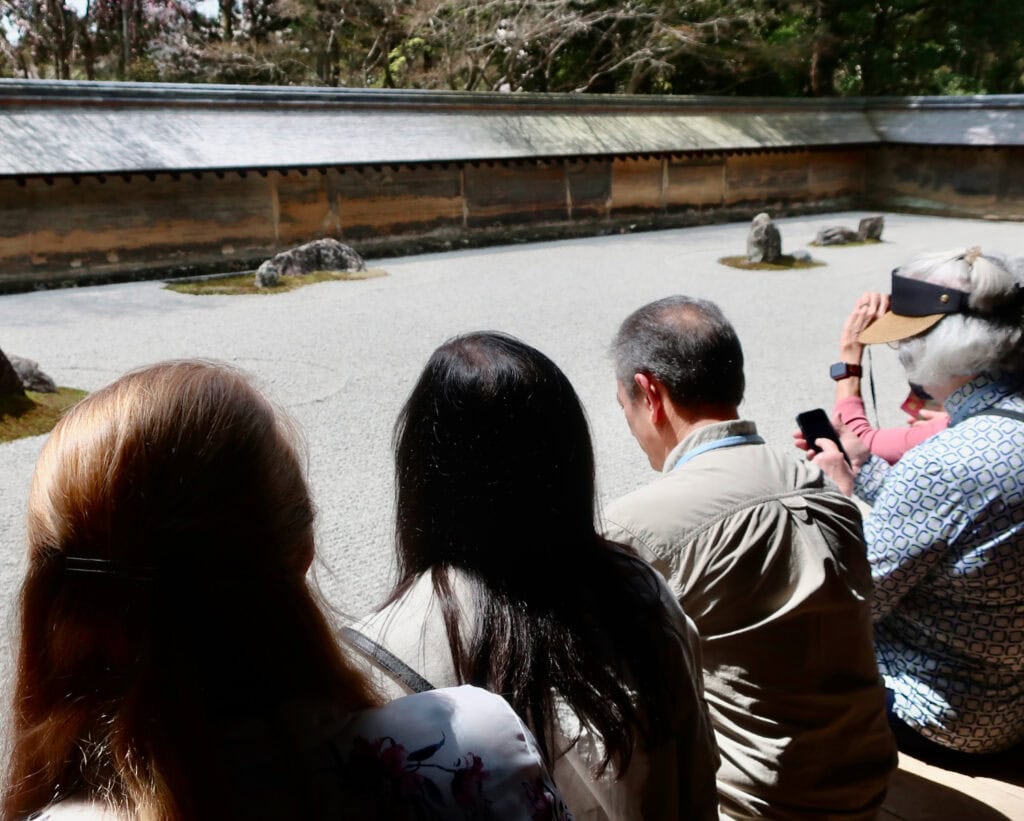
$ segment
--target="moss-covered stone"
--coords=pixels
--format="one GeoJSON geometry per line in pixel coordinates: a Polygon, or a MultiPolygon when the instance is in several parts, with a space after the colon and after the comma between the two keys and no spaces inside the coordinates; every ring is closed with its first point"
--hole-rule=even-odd
{"type": "Polygon", "coordinates": [[[87,395],[87,391],[71,388],[61,387],[54,393],[38,393],[27,390],[23,395],[13,394],[0,397],[0,443],[11,441],[24,437],[45,434],[51,430],[66,410],[87,395]]]}
{"type": "Polygon", "coordinates": [[[381,269],[371,269],[363,271],[340,272],[336,271],[316,271],[307,275],[290,275],[282,277],[278,286],[258,288],[252,273],[198,280],[170,282],[165,285],[166,289],[186,294],[201,295],[278,294],[316,283],[329,281],[361,280],[388,275],[381,269]]]}
{"type": "Polygon", "coordinates": [[[774,262],[752,262],[745,256],[735,256],[719,258],[719,263],[727,266],[744,270],[768,270],[777,271],[797,269],[806,269],[820,267],[824,267],[826,263],[814,260],[801,260],[789,255],[783,255],[774,262]]]}

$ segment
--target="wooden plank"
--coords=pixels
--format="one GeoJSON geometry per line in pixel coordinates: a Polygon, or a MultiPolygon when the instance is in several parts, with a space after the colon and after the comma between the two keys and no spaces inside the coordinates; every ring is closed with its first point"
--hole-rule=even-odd
{"type": "Polygon", "coordinates": [[[970,775],[938,767],[900,753],[899,768],[892,779],[883,808],[882,818],[905,819],[909,821],[946,821],[964,819],[972,821],[1004,821],[1008,819],[1024,819],[1024,771],[1018,755],[1010,771],[1003,771],[1003,767],[989,775],[982,773],[970,775]]]}

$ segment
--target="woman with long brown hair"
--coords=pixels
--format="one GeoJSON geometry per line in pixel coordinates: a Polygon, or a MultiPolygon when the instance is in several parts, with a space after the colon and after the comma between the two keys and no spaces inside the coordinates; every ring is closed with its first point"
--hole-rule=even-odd
{"type": "Polygon", "coordinates": [[[136,371],[84,400],[60,422],[43,448],[32,483],[28,521],[28,566],[20,597],[20,634],[2,817],[99,817],[166,819],[242,817],[421,817],[423,807],[439,818],[457,817],[475,801],[486,804],[490,817],[528,818],[539,801],[557,811],[558,799],[522,726],[500,698],[466,688],[377,708],[378,696],[342,651],[305,574],[314,556],[314,511],[289,429],[280,413],[236,371],[202,362],[171,362],[136,371]]]}

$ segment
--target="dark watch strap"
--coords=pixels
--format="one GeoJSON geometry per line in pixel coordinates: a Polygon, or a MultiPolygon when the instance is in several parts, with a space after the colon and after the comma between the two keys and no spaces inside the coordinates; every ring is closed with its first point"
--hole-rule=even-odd
{"type": "Polygon", "coordinates": [[[852,377],[860,377],[863,371],[861,365],[842,362],[836,362],[830,368],[830,378],[837,381],[852,377]]]}

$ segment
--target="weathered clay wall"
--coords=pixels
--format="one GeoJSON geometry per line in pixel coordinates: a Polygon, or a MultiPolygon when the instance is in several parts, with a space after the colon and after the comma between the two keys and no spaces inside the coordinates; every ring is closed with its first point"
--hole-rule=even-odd
{"type": "Polygon", "coordinates": [[[321,236],[339,237],[372,254],[541,237],[741,219],[763,208],[777,214],[849,207],[867,207],[973,217],[1024,220],[1024,148],[885,145],[865,148],[742,152],[697,152],[687,155],[514,162],[429,164],[298,171],[250,171],[108,176],[0,178],[0,290],[109,278],[129,278],[248,268],[276,251],[321,236]]]}
{"type": "Polygon", "coordinates": [[[952,216],[1017,220],[1024,220],[1024,147],[949,147],[945,146],[883,145],[869,153],[868,176],[870,180],[868,202],[878,207],[952,216]]]}
{"type": "Polygon", "coordinates": [[[102,279],[238,270],[252,267],[274,252],[323,235],[345,239],[369,256],[495,243],[747,219],[762,209],[776,216],[849,208],[869,208],[1008,219],[1024,219],[1024,95],[896,98],[796,99],[605,95],[524,95],[344,89],[313,89],[13,80],[0,78],[0,289],[102,279]]]}
{"type": "Polygon", "coordinates": [[[726,152],[640,158],[602,158],[433,164],[294,171],[238,171],[173,174],[0,178],[0,290],[94,279],[242,269],[281,249],[321,236],[335,236],[375,254],[446,243],[469,244],[521,237],[590,233],[639,224],[648,227],[738,218],[762,208],[804,210],[851,206],[865,194],[866,148],[732,153],[726,152]]]}

